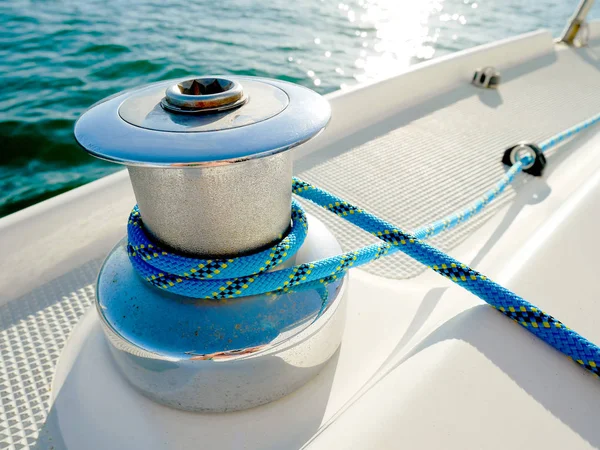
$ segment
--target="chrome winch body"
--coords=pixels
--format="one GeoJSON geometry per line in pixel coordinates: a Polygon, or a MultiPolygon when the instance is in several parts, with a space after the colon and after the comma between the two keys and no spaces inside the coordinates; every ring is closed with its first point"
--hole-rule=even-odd
{"type": "MultiPolygon", "coordinates": [[[[278,242],[290,229],[292,156],[288,150],[319,134],[331,117],[328,102],[311,90],[285,82],[249,77],[205,77],[157,83],[116,95],[97,104],[81,116],[75,127],[76,140],[93,156],[127,165],[145,230],[157,243],[180,254],[215,259],[254,253],[278,242]]],[[[136,273],[128,258],[126,238],[111,251],[100,272],[97,288],[97,307],[113,356],[121,372],[139,391],[161,403],[185,410],[219,412],[243,409],[272,401],[300,387],[315,375],[336,352],[343,334],[345,277],[318,289],[226,299],[199,299],[173,294],[150,285],[136,273]]],[[[322,259],[342,253],[338,243],[322,223],[311,216],[307,238],[297,254],[280,267],[322,259]]]]}

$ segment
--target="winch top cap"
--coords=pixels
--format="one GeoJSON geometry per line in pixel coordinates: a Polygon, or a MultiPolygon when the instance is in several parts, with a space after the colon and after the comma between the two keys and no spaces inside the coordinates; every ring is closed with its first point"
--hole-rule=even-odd
{"type": "Polygon", "coordinates": [[[106,99],[93,106],[80,117],[75,126],[75,137],[78,143],[91,154],[102,159],[133,166],[182,167],[206,166],[218,163],[231,163],[267,156],[290,149],[307,141],[323,130],[330,118],[331,112],[329,104],[322,96],[307,88],[282,81],[262,78],[233,76],[202,76],[154,83],[120,93],[106,99]]]}

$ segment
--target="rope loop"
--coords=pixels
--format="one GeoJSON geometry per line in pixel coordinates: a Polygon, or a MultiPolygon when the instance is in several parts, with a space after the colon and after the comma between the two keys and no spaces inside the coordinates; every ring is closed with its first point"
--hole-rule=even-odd
{"type": "MultiPolygon", "coordinates": [[[[172,276],[188,280],[219,280],[259,274],[275,267],[289,259],[303,243],[307,235],[308,225],[305,212],[295,199],[292,203],[291,218],[291,229],[286,236],[280,236],[280,241],[273,246],[262,251],[242,257],[203,259],[185,256],[161,247],[150,238],[144,229],[142,219],[137,205],[133,208],[128,221],[128,251],[130,258],[136,261],[137,266],[144,268],[144,272],[151,272],[151,281],[172,276]]],[[[160,283],[153,283],[161,287],[160,283]]]]}

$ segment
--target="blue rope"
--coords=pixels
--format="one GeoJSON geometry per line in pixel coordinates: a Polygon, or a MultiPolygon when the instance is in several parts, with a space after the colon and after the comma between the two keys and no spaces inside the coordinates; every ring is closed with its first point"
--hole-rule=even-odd
{"type": "Polygon", "coordinates": [[[599,113],[584,121],[579,123],[568,129],[554,136],[547,140],[542,142],[538,147],[544,152],[548,150],[568,138],[586,129],[600,121],[600,113],[599,113]]]}
{"type": "MultiPolygon", "coordinates": [[[[422,226],[413,231],[413,234],[420,239],[426,239],[434,236],[442,232],[453,228],[483,211],[484,208],[504,191],[506,187],[512,183],[518,173],[522,172],[524,166],[532,162],[529,156],[525,156],[522,161],[517,161],[496,184],[494,187],[489,190],[480,198],[471,204],[457,212],[451,214],[428,225],[422,226]]],[[[567,139],[580,132],[586,129],[600,121],[600,113],[588,119],[581,122],[541,143],[539,147],[543,153],[567,139]]]]}
{"type": "Polygon", "coordinates": [[[442,232],[453,228],[483,211],[486,206],[503,192],[507,186],[513,182],[517,174],[521,172],[524,166],[528,164],[531,160],[531,156],[527,155],[521,160],[516,162],[495,185],[494,187],[489,190],[480,198],[471,204],[457,212],[451,214],[428,225],[420,227],[413,231],[413,235],[420,239],[428,239],[442,232]]]}
{"type": "MultiPolygon", "coordinates": [[[[333,257],[274,271],[269,271],[294,254],[304,241],[307,230],[306,216],[298,202],[292,202],[292,227],[290,233],[273,247],[253,255],[223,259],[206,259],[190,258],[175,254],[153,243],[144,231],[142,219],[136,206],[133,210],[128,221],[128,250],[130,259],[136,271],[152,285],[187,297],[216,299],[231,298],[269,293],[276,294],[322,286],[341,277],[351,268],[372,262],[386,255],[401,251],[469,291],[596,375],[600,374],[600,348],[535,306],[481,274],[421,240],[453,227],[480,212],[509,185],[530,160],[525,159],[513,165],[496,185],[475,202],[459,212],[420,228],[411,234],[329,193],[297,178],[293,178],[293,193],[335,214],[377,237],[381,242],[333,257]]],[[[600,114],[542,143],[544,151],[600,120],[600,114]]]]}

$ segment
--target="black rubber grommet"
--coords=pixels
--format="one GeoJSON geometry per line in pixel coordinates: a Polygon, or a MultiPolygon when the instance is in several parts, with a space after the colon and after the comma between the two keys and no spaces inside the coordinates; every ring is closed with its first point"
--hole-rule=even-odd
{"type": "Polygon", "coordinates": [[[544,168],[546,167],[547,163],[546,159],[541,149],[537,145],[530,143],[521,143],[507,149],[504,153],[502,159],[502,163],[508,166],[512,166],[514,161],[518,160],[512,155],[520,149],[525,146],[531,149],[535,155],[534,163],[530,167],[522,169],[524,172],[534,176],[542,176],[544,168]]]}

